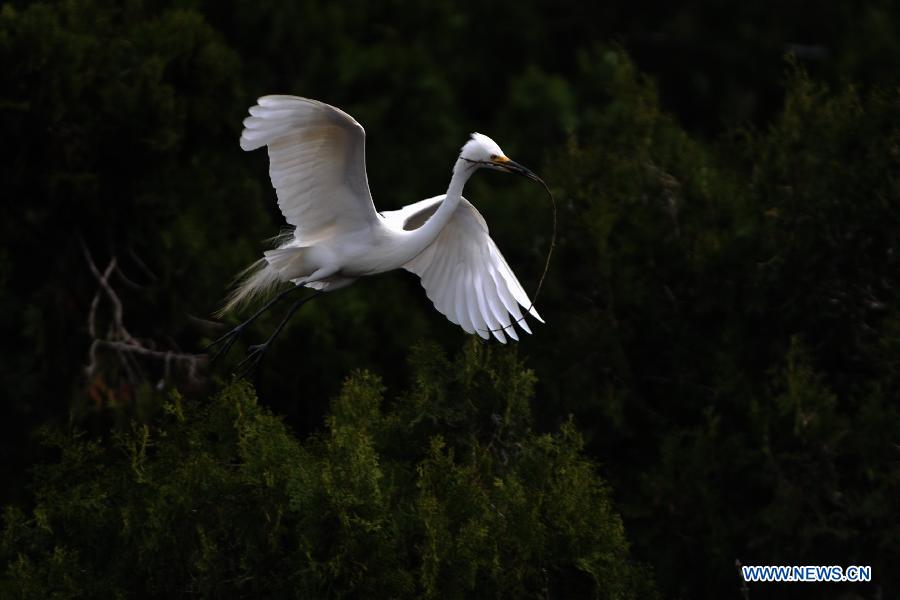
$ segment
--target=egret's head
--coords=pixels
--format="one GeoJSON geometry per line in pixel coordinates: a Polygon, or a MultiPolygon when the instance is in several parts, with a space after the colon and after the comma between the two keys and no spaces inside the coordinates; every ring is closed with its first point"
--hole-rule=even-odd
{"type": "Polygon", "coordinates": [[[488,136],[478,133],[473,133],[470,140],[463,146],[459,158],[475,168],[483,167],[524,176],[536,181],[542,180],[530,170],[506,157],[498,145],[488,136]]]}

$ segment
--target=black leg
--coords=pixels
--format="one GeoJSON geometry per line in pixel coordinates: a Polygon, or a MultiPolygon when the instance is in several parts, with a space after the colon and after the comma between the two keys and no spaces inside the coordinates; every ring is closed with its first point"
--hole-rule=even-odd
{"type": "Polygon", "coordinates": [[[322,294],[323,290],[317,290],[316,292],[295,302],[290,308],[283,319],[265,342],[261,344],[250,346],[248,356],[239,364],[240,370],[240,376],[245,376],[251,372],[259,363],[270,345],[280,333],[284,327],[298,309],[304,304],[322,294]]]}
{"type": "Polygon", "coordinates": [[[220,358],[225,356],[236,341],[245,328],[249,325],[265,312],[287,295],[302,288],[299,286],[295,286],[280,293],[268,302],[249,318],[229,331],[219,338],[208,345],[204,350],[208,352],[216,346],[221,344],[209,361],[211,365],[220,358]]]}

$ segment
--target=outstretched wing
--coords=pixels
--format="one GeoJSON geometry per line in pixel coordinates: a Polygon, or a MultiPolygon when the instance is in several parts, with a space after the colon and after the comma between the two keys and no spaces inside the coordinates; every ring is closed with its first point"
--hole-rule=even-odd
{"type": "Polygon", "coordinates": [[[293,96],[272,95],[259,98],[258,104],[248,109],[251,116],[245,119],[240,143],[243,150],[252,150],[268,145],[271,180],[277,194],[279,207],[288,223],[295,227],[295,237],[303,243],[314,243],[338,233],[366,228],[377,219],[368,184],[365,166],[365,133],[363,127],[350,116],[339,109],[318,101],[293,96]]]}
{"type": "MultiPolygon", "coordinates": [[[[487,340],[492,333],[500,342],[506,343],[506,335],[518,340],[514,324],[531,334],[530,328],[522,315],[521,305],[535,318],[543,322],[519,282],[490,236],[484,219],[473,205],[462,199],[453,216],[435,240],[420,255],[403,267],[419,276],[427,295],[438,311],[469,333],[476,333],[487,340]]],[[[418,228],[437,208],[444,196],[438,196],[383,215],[388,222],[406,230],[418,228]]]]}

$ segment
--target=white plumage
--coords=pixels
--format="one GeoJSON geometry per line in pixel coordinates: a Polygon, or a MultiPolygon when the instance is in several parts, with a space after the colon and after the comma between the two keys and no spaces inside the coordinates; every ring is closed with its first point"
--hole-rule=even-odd
{"type": "Polygon", "coordinates": [[[379,214],[372,201],[365,169],[365,132],[361,125],[345,112],[316,100],[281,95],[260,98],[245,121],[240,143],[244,151],[268,146],[271,179],[277,195],[279,208],[294,232],[250,268],[231,296],[223,312],[283,281],[327,292],[349,284],[359,277],[402,268],[417,274],[435,308],[466,331],[506,343],[506,336],[518,339],[515,325],[531,333],[520,307],[542,321],[513,272],[490,237],[486,223],[475,207],[460,195],[467,180],[481,166],[538,179],[536,175],[504,156],[498,145],[488,137],[477,133],[465,144],[456,163],[447,193],[379,214]]]}

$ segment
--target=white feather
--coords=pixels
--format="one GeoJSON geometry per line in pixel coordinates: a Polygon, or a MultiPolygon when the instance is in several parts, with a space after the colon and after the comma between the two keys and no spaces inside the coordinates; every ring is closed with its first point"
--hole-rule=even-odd
{"type": "Polygon", "coordinates": [[[356,278],[403,267],[419,276],[427,296],[438,311],[467,331],[487,339],[492,335],[501,342],[518,338],[515,326],[531,333],[519,307],[524,307],[533,318],[542,320],[491,238],[482,215],[460,195],[467,180],[479,168],[498,158],[507,161],[499,146],[488,137],[476,132],[462,148],[446,195],[432,197],[394,211],[377,214],[370,194],[365,167],[365,131],[349,114],[319,101],[291,96],[273,95],[260,98],[244,120],[240,143],[244,151],[267,147],[270,162],[269,173],[279,208],[293,231],[244,273],[222,312],[233,309],[241,303],[267,293],[283,281],[327,291],[352,283],[356,278]]]}
{"type": "MultiPolygon", "coordinates": [[[[527,332],[531,331],[518,306],[526,308],[535,319],[542,320],[491,238],[485,221],[475,207],[462,198],[451,219],[430,246],[404,268],[419,275],[427,295],[437,310],[468,332],[487,337],[489,333],[499,340],[505,342],[504,331],[517,340],[513,325],[517,325],[527,332]]],[[[393,223],[402,223],[415,218],[418,213],[429,209],[444,197],[438,196],[394,211],[382,213],[385,219],[393,223]]]]}

